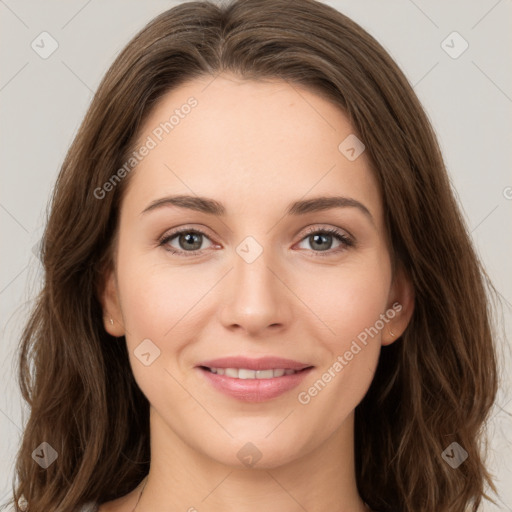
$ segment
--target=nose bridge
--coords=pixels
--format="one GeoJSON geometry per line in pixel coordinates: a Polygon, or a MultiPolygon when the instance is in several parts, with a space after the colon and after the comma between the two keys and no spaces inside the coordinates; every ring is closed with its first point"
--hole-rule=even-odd
{"type": "Polygon", "coordinates": [[[236,248],[233,257],[233,269],[230,274],[226,300],[223,303],[221,317],[223,322],[226,327],[237,325],[253,333],[272,325],[285,323],[287,307],[286,288],[276,277],[273,263],[275,259],[270,248],[266,247],[252,236],[247,236],[236,248]]]}

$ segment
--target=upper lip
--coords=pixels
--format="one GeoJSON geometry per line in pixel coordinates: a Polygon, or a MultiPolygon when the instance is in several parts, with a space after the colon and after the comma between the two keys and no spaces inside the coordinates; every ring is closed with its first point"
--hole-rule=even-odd
{"type": "Polygon", "coordinates": [[[301,370],[313,366],[298,361],[277,357],[269,356],[256,359],[239,356],[235,356],[233,357],[227,357],[205,361],[202,362],[196,366],[202,366],[210,368],[227,368],[244,369],[257,370],[280,369],[286,369],[301,370]]]}

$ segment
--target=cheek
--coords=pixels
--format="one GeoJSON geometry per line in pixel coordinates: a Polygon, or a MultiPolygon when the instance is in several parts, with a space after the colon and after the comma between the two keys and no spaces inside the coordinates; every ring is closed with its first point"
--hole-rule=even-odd
{"type": "Polygon", "coordinates": [[[389,292],[391,275],[389,265],[378,260],[386,260],[375,256],[364,263],[341,265],[336,269],[330,268],[321,280],[318,272],[315,276],[307,277],[304,283],[304,294],[306,290],[310,290],[308,301],[313,311],[317,312],[327,330],[323,339],[334,349],[339,350],[348,344],[362,332],[374,325],[386,308],[389,292]]]}
{"type": "Polygon", "coordinates": [[[119,266],[118,275],[122,309],[127,332],[138,337],[153,337],[161,341],[170,337],[174,326],[189,322],[194,313],[194,307],[214,284],[213,275],[210,279],[195,270],[193,265],[179,268],[172,268],[165,263],[154,264],[150,263],[142,257],[129,257],[119,260],[119,266]]]}
{"type": "Polygon", "coordinates": [[[182,352],[187,346],[196,331],[195,319],[201,311],[200,299],[213,287],[213,276],[207,279],[198,272],[194,272],[193,266],[172,268],[164,262],[156,264],[142,255],[119,252],[118,267],[118,283],[121,307],[125,325],[126,341],[134,376],[139,386],[152,403],[163,396],[172,397],[173,404],[186,403],[189,397],[179,386],[174,386],[175,381],[164,372],[164,368],[174,374],[182,352]],[[141,359],[149,351],[149,361],[141,359]]]}
{"type": "Polygon", "coordinates": [[[381,332],[385,325],[380,318],[386,312],[391,276],[390,267],[382,256],[375,255],[363,264],[340,266],[337,272],[329,272],[329,279],[324,279],[324,286],[318,287],[318,279],[308,278],[308,287],[315,290],[313,311],[318,311],[324,327],[321,331],[312,332],[323,357],[318,369],[301,389],[298,399],[313,422],[322,421],[322,428],[329,432],[334,431],[363,398],[372,382],[380,352],[381,332]],[[316,288],[311,288],[313,281],[316,281],[316,288]]]}

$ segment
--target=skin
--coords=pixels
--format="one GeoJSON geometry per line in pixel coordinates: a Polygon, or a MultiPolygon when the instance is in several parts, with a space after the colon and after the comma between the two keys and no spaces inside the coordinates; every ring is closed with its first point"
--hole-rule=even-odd
{"type": "MultiPolygon", "coordinates": [[[[311,91],[282,81],[246,81],[227,74],[190,81],[164,96],[141,128],[138,140],[142,144],[156,127],[193,95],[199,103],[136,167],[122,201],[114,271],[106,276],[102,297],[106,330],[114,336],[125,336],[134,377],[150,403],[152,467],[137,512],[168,511],[249,512],[256,508],[270,512],[322,511],[367,512],[356,488],[354,464],[354,411],[371,385],[382,345],[393,343],[405,330],[413,309],[412,287],[400,271],[393,276],[382,203],[366,152],[351,162],[337,148],[354,131],[341,109],[311,91]],[[204,360],[232,355],[260,356],[275,355],[300,361],[316,367],[297,388],[264,403],[243,402],[216,391],[194,367],[204,360]],[[298,402],[297,394],[311,387],[361,333],[397,302],[403,307],[307,406],[298,402]],[[224,204],[227,214],[218,216],[171,206],[140,214],[154,200],[177,194],[207,196],[224,204]],[[334,208],[299,216],[285,215],[286,207],[295,200],[343,194],[364,204],[373,218],[354,207],[334,208]],[[157,241],[173,228],[203,229],[207,236],[198,238],[199,256],[171,254],[157,241]],[[323,251],[306,231],[307,227],[334,228],[356,240],[354,247],[346,247],[327,233],[323,251]],[[149,366],[143,365],[133,352],[148,337],[160,349],[160,356],[149,366]],[[235,251],[247,236],[252,236],[264,251],[250,264],[235,251]],[[255,466],[247,467],[236,457],[239,450],[249,441],[263,454],[255,466]]],[[[132,512],[140,493],[141,485],[126,496],[102,505],[99,512],[132,512]]],[[[166,244],[181,252],[192,251],[178,235],[166,244]]]]}

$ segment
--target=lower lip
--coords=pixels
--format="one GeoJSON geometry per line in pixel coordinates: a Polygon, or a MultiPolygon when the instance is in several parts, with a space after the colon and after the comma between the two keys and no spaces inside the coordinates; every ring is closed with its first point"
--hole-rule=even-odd
{"type": "Polygon", "coordinates": [[[212,386],[225,394],[233,397],[239,400],[249,402],[263,402],[277,397],[298,386],[313,368],[308,368],[297,373],[266,379],[239,379],[213,373],[200,367],[196,367],[212,386]]]}

